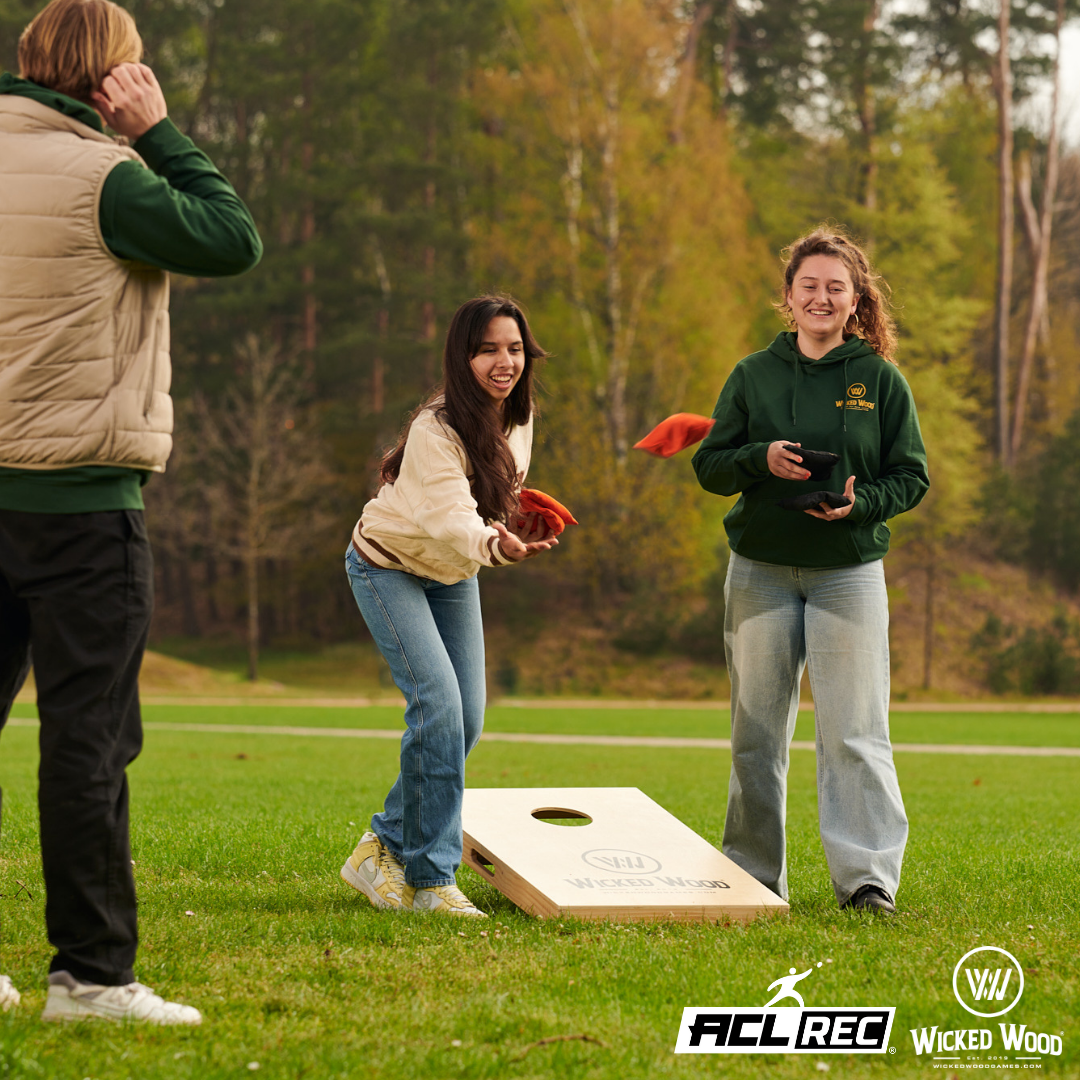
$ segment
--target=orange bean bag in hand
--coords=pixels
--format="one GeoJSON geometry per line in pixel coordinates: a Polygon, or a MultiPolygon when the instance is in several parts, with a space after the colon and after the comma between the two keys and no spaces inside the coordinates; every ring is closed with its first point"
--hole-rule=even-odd
{"type": "Polygon", "coordinates": [[[525,543],[549,539],[562,533],[568,524],[579,524],[567,508],[550,496],[536,489],[522,488],[519,495],[520,512],[508,526],[509,530],[525,543]]]}
{"type": "Polygon", "coordinates": [[[640,449],[659,457],[667,458],[699,442],[707,436],[715,422],[711,418],[695,414],[685,413],[677,413],[664,420],[642,439],[634,445],[634,449],[640,449]]]}

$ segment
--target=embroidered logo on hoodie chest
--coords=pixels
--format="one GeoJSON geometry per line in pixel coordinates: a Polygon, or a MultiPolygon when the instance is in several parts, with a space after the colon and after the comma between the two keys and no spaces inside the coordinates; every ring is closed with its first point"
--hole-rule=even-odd
{"type": "Polygon", "coordinates": [[[850,385],[847,389],[847,400],[839,400],[835,402],[836,407],[863,412],[869,412],[874,410],[876,403],[866,399],[867,388],[863,383],[857,382],[850,385]]]}

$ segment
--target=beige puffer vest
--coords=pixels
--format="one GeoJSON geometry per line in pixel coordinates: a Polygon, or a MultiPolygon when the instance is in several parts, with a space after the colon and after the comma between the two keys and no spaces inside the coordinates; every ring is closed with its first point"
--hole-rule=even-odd
{"type": "Polygon", "coordinates": [[[142,158],[89,127],[45,105],[19,96],[0,95],[0,466],[34,469],[110,464],[163,472],[172,444],[167,274],[162,270],[118,259],[107,250],[99,225],[100,196],[106,176],[119,162],[142,158]]]}

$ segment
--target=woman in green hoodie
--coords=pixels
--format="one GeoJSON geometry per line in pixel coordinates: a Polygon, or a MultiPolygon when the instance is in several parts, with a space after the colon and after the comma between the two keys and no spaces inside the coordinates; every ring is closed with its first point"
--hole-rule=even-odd
{"type": "Polygon", "coordinates": [[[893,359],[897,339],[883,284],[861,249],[838,231],[819,228],[788,248],[780,313],[791,329],[737,364],[719,396],[712,429],[692,459],[700,483],[708,492],[741,496],[724,521],[732,552],[726,585],[725,649],[732,688],[732,765],[722,851],[764,884],[786,898],[785,805],[789,747],[795,728],[802,671],[808,665],[815,706],[820,833],[839,905],[893,912],[908,827],[893,761],[888,728],[889,683],[888,610],[882,559],[889,547],[888,518],[915,507],[929,487],[925,453],[912,394],[893,359]],[[829,469],[802,457],[800,448],[836,454],[829,480],[819,479],[829,469]],[[821,495],[812,506],[792,511],[791,499],[812,493],[821,495]]]}

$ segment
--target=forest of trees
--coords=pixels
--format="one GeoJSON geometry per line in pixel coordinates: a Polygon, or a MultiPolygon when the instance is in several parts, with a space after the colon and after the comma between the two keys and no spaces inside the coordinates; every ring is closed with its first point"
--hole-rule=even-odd
{"type": "MultiPolygon", "coordinates": [[[[170,469],[145,489],[158,566],[159,633],[318,644],[362,633],[341,565],[351,527],[372,490],[378,456],[438,377],[442,335],[454,307],[479,291],[509,291],[525,304],[539,341],[553,354],[542,370],[541,425],[530,482],[562,499],[582,523],[553,556],[484,579],[490,614],[510,625],[572,619],[587,621],[632,651],[719,655],[726,501],[703,494],[684,458],[658,462],[628,448],[671,411],[709,413],[732,365],[775,335],[780,248],[820,221],[840,223],[866,242],[892,288],[901,335],[900,363],[916,394],[934,481],[925,503],[895,523],[895,559],[923,590],[922,682],[931,686],[938,621],[933,602],[971,558],[1021,565],[1054,582],[1065,600],[1080,584],[1080,155],[1059,134],[1057,46],[1079,0],[273,0],[129,0],[176,123],[213,157],[253,210],[267,249],[257,270],[236,280],[173,280],[173,346],[178,429],[170,469]]],[[[988,622],[978,646],[1003,658],[1048,634],[1062,661],[1049,691],[1069,689],[1080,668],[1076,626],[1050,609],[1041,627],[988,622]]],[[[0,0],[0,68],[14,68],[17,35],[39,0],[0,0]]]]}

